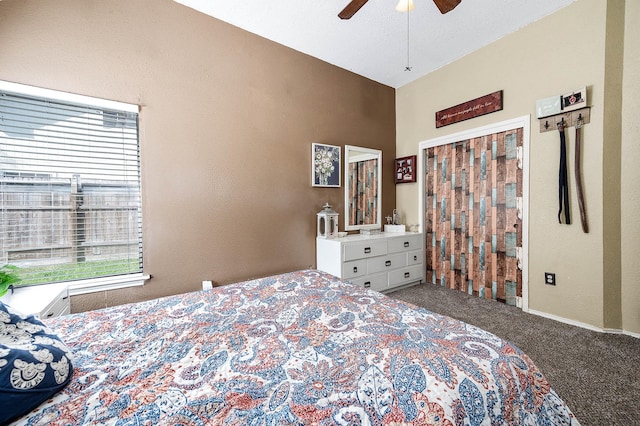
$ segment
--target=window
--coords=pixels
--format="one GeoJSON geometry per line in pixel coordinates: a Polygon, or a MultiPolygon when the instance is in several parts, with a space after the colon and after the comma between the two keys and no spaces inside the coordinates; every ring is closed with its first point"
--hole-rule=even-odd
{"type": "Polygon", "coordinates": [[[26,285],[142,274],[142,224],[137,106],[0,82],[0,193],[0,266],[10,264],[18,267],[19,285],[26,285]]]}

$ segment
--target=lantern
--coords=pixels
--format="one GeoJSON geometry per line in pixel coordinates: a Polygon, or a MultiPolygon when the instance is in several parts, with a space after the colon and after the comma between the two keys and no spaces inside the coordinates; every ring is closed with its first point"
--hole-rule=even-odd
{"type": "Polygon", "coordinates": [[[323,238],[332,238],[337,237],[338,233],[338,213],[334,211],[328,203],[326,203],[321,211],[317,213],[317,236],[323,238]]]}

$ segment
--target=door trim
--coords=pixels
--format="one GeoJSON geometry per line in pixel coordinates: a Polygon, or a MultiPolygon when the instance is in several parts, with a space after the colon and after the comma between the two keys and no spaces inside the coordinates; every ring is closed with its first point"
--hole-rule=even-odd
{"type": "Polygon", "coordinates": [[[521,258],[522,266],[522,294],[521,307],[523,311],[528,312],[529,277],[528,273],[529,253],[528,249],[529,209],[529,160],[530,138],[530,114],[520,117],[471,129],[466,130],[419,142],[418,171],[419,196],[418,201],[420,231],[427,235],[424,226],[424,217],[425,213],[424,198],[425,187],[424,176],[424,151],[429,148],[453,143],[468,139],[502,132],[519,128],[523,128],[523,141],[522,164],[523,173],[522,192],[522,254],[521,258]]]}

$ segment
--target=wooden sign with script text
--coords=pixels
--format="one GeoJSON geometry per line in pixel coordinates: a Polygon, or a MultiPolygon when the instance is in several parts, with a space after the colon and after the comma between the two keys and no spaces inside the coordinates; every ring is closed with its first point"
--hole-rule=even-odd
{"type": "Polygon", "coordinates": [[[501,90],[490,94],[480,97],[440,111],[436,112],[436,128],[438,128],[483,115],[494,112],[499,111],[503,109],[503,92],[501,90]]]}

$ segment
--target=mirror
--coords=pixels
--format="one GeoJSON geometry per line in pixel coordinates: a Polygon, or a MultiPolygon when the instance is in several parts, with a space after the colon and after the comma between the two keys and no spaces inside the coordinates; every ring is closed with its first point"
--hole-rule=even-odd
{"type": "Polygon", "coordinates": [[[346,145],[344,162],[345,166],[345,230],[374,229],[381,229],[382,187],[382,151],[379,150],[346,145]]]}

